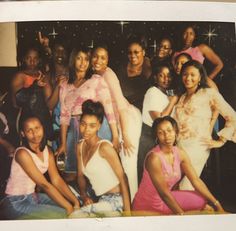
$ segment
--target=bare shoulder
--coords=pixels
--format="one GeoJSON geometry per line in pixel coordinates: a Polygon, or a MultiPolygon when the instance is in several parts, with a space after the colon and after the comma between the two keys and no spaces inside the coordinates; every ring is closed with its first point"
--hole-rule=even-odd
{"type": "Polygon", "coordinates": [[[155,167],[155,168],[159,166],[160,166],[161,162],[158,154],[156,153],[158,152],[153,151],[149,154],[148,155],[146,159],[145,165],[148,167],[155,167]]]}
{"type": "Polygon", "coordinates": [[[211,48],[207,45],[203,43],[199,45],[198,46],[198,47],[203,54],[206,52],[211,50],[211,48]]]}
{"type": "Polygon", "coordinates": [[[17,162],[26,160],[30,158],[31,160],[32,158],[29,153],[26,149],[21,148],[17,150],[15,154],[15,159],[17,162]]]}
{"type": "Polygon", "coordinates": [[[100,155],[103,157],[110,156],[114,154],[117,154],[114,148],[113,149],[113,145],[109,142],[104,141],[104,142],[101,143],[99,147],[100,155]]]}

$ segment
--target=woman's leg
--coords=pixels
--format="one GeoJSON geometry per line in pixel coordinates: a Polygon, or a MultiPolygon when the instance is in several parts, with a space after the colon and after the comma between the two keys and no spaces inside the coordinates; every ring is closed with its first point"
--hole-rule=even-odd
{"type": "Polygon", "coordinates": [[[128,179],[129,186],[131,198],[131,203],[134,197],[134,196],[137,191],[138,187],[137,160],[139,141],[141,133],[142,120],[140,111],[132,105],[129,109],[127,119],[128,129],[127,127],[128,134],[134,147],[133,149],[133,153],[130,154],[132,155],[125,155],[123,148],[122,149],[120,153],[121,162],[128,179]]]}
{"type": "MultiPolygon", "coordinates": [[[[206,200],[200,195],[197,192],[193,191],[189,191],[185,190],[187,191],[172,191],[171,193],[180,206],[184,211],[189,211],[200,210],[204,209],[204,208],[206,204],[206,200]]],[[[166,214],[171,214],[173,213],[170,209],[166,204],[163,204],[163,211],[160,211],[166,214]]]]}

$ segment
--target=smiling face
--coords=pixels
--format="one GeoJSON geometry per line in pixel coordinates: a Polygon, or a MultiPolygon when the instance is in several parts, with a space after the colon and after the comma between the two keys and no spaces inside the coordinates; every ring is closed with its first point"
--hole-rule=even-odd
{"type": "Polygon", "coordinates": [[[189,62],[189,58],[188,57],[184,55],[180,55],[177,59],[174,66],[174,69],[177,75],[179,75],[181,71],[183,64],[187,62],[188,60],[189,62]]]}
{"type": "Polygon", "coordinates": [[[24,123],[23,130],[21,133],[22,136],[25,137],[29,144],[30,145],[40,145],[41,142],[43,138],[44,134],[43,126],[40,121],[36,118],[28,118],[24,123]]]}
{"type": "Polygon", "coordinates": [[[108,63],[108,54],[107,50],[106,50],[103,48],[97,48],[93,53],[92,55],[91,64],[94,71],[99,74],[103,74],[105,71],[107,67],[108,63]]]}
{"type": "Polygon", "coordinates": [[[166,146],[173,146],[175,142],[176,138],[176,131],[174,127],[172,125],[170,121],[164,120],[164,121],[160,123],[157,127],[156,132],[156,136],[158,140],[159,145],[161,146],[165,145],[166,146]]]}
{"type": "Polygon", "coordinates": [[[36,50],[32,49],[28,51],[24,58],[24,62],[26,66],[26,69],[32,71],[36,71],[38,69],[39,61],[39,54],[36,50]]]}
{"type": "Polygon", "coordinates": [[[80,51],[80,53],[79,51],[75,58],[75,68],[76,72],[86,72],[89,66],[89,55],[85,53],[80,51]]]}
{"type": "Polygon", "coordinates": [[[80,132],[82,136],[85,140],[88,139],[95,138],[93,137],[97,136],[97,133],[100,128],[101,125],[98,119],[95,115],[85,115],[81,118],[79,127],[80,131],[80,132]]]}
{"type": "Polygon", "coordinates": [[[140,65],[142,64],[144,60],[145,52],[141,45],[140,45],[137,43],[132,43],[128,48],[128,57],[130,64],[135,66],[136,65],[140,65]]]}
{"type": "Polygon", "coordinates": [[[63,65],[66,63],[67,57],[67,53],[65,47],[61,45],[56,45],[54,49],[53,56],[54,62],[57,64],[62,64],[60,65],[64,64],[63,65]]]}
{"type": "Polygon", "coordinates": [[[163,39],[160,43],[160,44],[157,51],[157,56],[161,59],[162,59],[166,58],[170,56],[172,52],[172,48],[171,43],[168,39],[163,39]]]}
{"type": "Polygon", "coordinates": [[[184,85],[186,89],[187,90],[191,90],[196,91],[201,80],[201,76],[199,71],[196,67],[192,66],[187,66],[183,71],[182,76],[182,80],[184,85]]]}
{"type": "Polygon", "coordinates": [[[191,27],[187,27],[189,28],[186,28],[183,34],[183,42],[185,47],[191,47],[195,38],[196,35],[194,29],[191,27]]]}
{"type": "Polygon", "coordinates": [[[163,69],[162,67],[159,73],[158,72],[155,78],[156,82],[156,83],[162,90],[166,90],[170,85],[172,79],[171,78],[170,72],[168,68],[167,67],[163,67],[163,69]]]}

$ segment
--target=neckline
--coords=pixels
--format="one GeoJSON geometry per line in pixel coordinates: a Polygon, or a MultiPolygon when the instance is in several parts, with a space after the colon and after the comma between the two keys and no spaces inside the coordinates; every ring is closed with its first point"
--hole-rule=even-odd
{"type": "Polygon", "coordinates": [[[171,164],[169,163],[165,157],[165,156],[164,152],[160,149],[160,152],[164,160],[166,166],[169,166],[171,170],[171,173],[174,174],[175,173],[176,157],[174,147],[172,148],[173,158],[173,163],[171,164]]]}
{"type": "Polygon", "coordinates": [[[84,152],[83,154],[83,148],[85,141],[84,139],[82,144],[81,151],[81,162],[84,169],[86,168],[91,160],[94,156],[94,155],[97,151],[99,147],[99,145],[102,140],[98,140],[95,146],[94,147],[96,146],[96,148],[93,153],[88,160],[86,164],[84,164],[83,157],[84,152]]]}

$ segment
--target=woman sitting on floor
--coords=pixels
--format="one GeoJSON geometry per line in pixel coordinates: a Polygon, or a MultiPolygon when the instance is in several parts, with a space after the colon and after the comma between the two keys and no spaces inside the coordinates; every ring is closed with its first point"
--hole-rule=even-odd
{"type": "Polygon", "coordinates": [[[138,191],[135,196],[133,203],[133,210],[138,211],[157,212],[163,214],[176,214],[183,215],[186,211],[191,211],[209,209],[213,209],[207,204],[209,201],[216,211],[223,213],[224,211],[220,203],[210,192],[204,183],[196,174],[186,153],[175,145],[178,132],[178,127],[176,122],[173,118],[166,116],[161,118],[157,118],[153,123],[152,129],[158,145],[149,152],[145,160],[144,171],[143,177],[138,191]],[[187,191],[172,190],[181,178],[181,174],[185,174],[191,182],[196,191],[187,191]]]}

